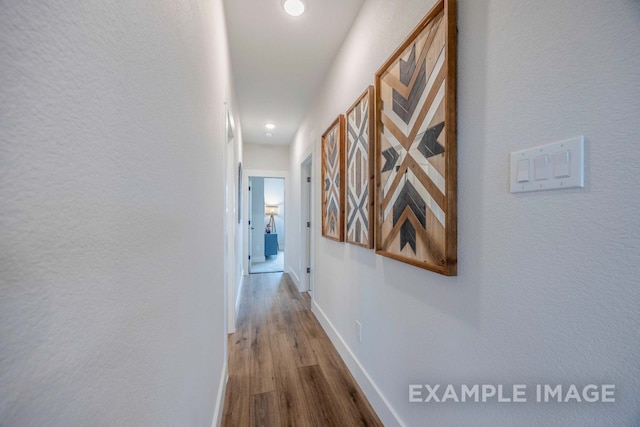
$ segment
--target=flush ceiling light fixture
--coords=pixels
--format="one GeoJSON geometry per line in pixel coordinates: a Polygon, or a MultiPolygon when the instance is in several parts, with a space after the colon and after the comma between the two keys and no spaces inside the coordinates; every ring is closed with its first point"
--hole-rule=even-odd
{"type": "Polygon", "coordinates": [[[305,11],[305,7],[304,3],[300,0],[283,0],[282,5],[286,13],[290,15],[295,17],[301,15],[305,11]]]}
{"type": "Polygon", "coordinates": [[[275,128],[275,124],[274,124],[270,122],[269,122],[265,124],[265,128],[269,130],[273,130],[275,128]]]}

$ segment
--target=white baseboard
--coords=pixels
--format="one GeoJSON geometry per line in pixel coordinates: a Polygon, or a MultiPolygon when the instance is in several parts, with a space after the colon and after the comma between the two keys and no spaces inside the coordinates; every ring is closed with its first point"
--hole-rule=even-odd
{"type": "Polygon", "coordinates": [[[222,372],[219,386],[218,391],[218,395],[214,412],[212,423],[212,427],[218,427],[221,425],[223,408],[224,406],[224,400],[228,378],[228,366],[226,360],[222,372]]]}
{"type": "Polygon", "coordinates": [[[285,272],[289,274],[294,282],[294,283],[299,289],[299,282],[300,284],[299,278],[295,272],[290,266],[286,266],[285,271],[285,272]]]}
{"type": "Polygon", "coordinates": [[[312,310],[353,376],[376,412],[384,426],[406,426],[394,409],[351,350],[320,307],[315,300],[312,300],[312,310]]]}

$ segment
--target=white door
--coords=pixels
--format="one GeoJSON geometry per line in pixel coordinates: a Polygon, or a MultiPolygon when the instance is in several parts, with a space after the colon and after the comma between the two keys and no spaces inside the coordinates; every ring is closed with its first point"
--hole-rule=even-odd
{"type": "Polygon", "coordinates": [[[253,232],[254,226],[252,222],[253,217],[252,214],[252,201],[251,182],[251,178],[249,178],[248,183],[248,216],[249,220],[247,221],[248,231],[248,268],[249,274],[251,271],[251,262],[252,264],[251,258],[252,250],[253,232]]]}
{"type": "Polygon", "coordinates": [[[256,263],[261,263],[265,262],[264,247],[265,219],[264,210],[264,178],[260,177],[251,177],[251,192],[250,190],[252,211],[251,212],[251,227],[250,232],[251,238],[249,272],[252,273],[252,265],[256,263]]]}

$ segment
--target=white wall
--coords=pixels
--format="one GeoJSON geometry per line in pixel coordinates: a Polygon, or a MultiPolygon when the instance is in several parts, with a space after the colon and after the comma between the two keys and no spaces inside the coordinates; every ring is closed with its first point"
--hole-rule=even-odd
{"type": "Polygon", "coordinates": [[[145,426],[211,426],[225,373],[226,343],[223,272],[224,192],[223,181],[224,101],[232,101],[226,34],[221,0],[132,2],[108,3],[91,0],[73,4],[30,1],[0,4],[0,165],[0,425],[8,427],[40,425],[145,426]]]}
{"type": "MultiPolygon", "coordinates": [[[[637,425],[640,421],[640,287],[640,223],[637,216],[640,201],[635,170],[640,161],[640,1],[496,1],[459,0],[459,74],[458,78],[459,228],[458,277],[449,278],[375,255],[373,251],[320,238],[320,226],[315,226],[315,309],[386,425],[498,426],[637,425]],[[414,383],[572,384],[609,383],[617,385],[616,404],[409,404],[408,385],[414,383]],[[587,139],[586,188],[515,195],[508,193],[508,158],[510,152],[583,134],[587,139]],[[356,342],[354,321],[362,322],[362,343],[356,342]]],[[[300,164],[310,151],[314,153],[314,176],[319,176],[320,135],[373,81],[374,73],[428,10],[432,2],[367,0],[291,148],[292,198],[288,217],[295,222],[300,208],[300,164]]],[[[300,253],[292,237],[288,248],[293,257],[300,253]]],[[[314,209],[314,224],[321,224],[318,208],[314,209]]]]}
{"type": "Polygon", "coordinates": [[[270,145],[245,143],[244,147],[243,157],[244,159],[244,166],[246,169],[280,171],[288,171],[290,159],[289,156],[289,146],[270,145]]]}

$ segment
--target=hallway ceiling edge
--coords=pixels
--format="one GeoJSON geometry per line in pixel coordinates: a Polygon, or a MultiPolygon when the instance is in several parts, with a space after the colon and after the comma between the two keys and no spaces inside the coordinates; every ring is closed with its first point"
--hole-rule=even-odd
{"type": "Polygon", "coordinates": [[[290,144],[327,72],[361,7],[365,0],[305,0],[306,12],[298,17],[291,17],[283,11],[280,0],[224,0],[231,60],[244,143],[286,145],[290,144]],[[274,123],[276,128],[268,131],[264,125],[268,122],[274,123]],[[266,137],[269,131],[273,137],[266,137]]]}

